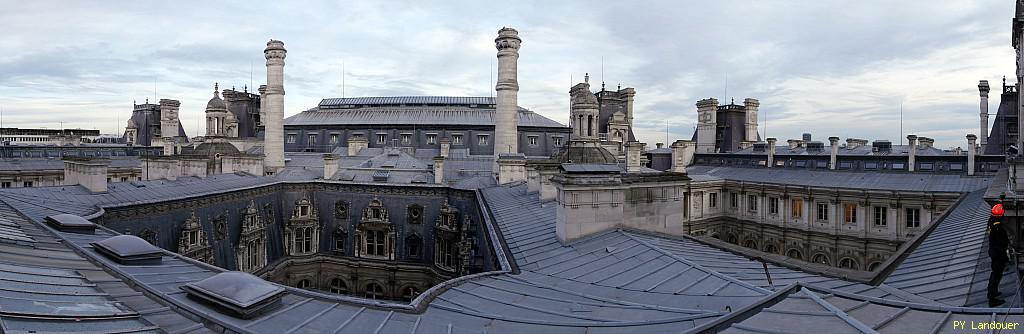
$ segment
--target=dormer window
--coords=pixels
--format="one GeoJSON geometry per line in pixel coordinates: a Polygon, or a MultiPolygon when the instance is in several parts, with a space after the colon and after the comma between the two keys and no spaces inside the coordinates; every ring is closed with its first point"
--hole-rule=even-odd
{"type": "Polygon", "coordinates": [[[357,227],[356,232],[356,255],[360,257],[391,260],[395,259],[395,233],[393,225],[389,220],[387,210],[379,199],[374,198],[364,210],[361,221],[357,227]]]}
{"type": "Polygon", "coordinates": [[[320,227],[319,221],[317,213],[310,200],[304,197],[296,203],[296,208],[285,229],[286,246],[289,255],[309,255],[318,252],[318,246],[320,227]]]}

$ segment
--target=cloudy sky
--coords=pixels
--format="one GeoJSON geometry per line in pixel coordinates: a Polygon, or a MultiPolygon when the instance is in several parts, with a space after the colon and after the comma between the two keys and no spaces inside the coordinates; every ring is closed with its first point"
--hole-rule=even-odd
{"type": "MultiPolygon", "coordinates": [[[[751,97],[761,100],[762,137],[797,138],[803,132],[812,132],[819,140],[829,136],[900,140],[899,109],[903,104],[903,132],[934,137],[938,147],[964,146],[966,132],[978,133],[978,80],[987,79],[997,88],[1003,75],[1014,76],[1014,54],[1009,42],[1013,0],[967,1],[663,1],[569,2],[415,1],[305,2],[303,7],[290,2],[94,1],[53,2],[0,0],[0,49],[0,105],[3,127],[79,127],[121,133],[133,102],[166,98],[181,100],[182,122],[190,136],[201,134],[199,120],[217,81],[223,89],[265,82],[263,49],[268,38],[284,40],[287,49],[285,117],[316,105],[321,98],[342,96],[343,65],[346,96],[442,95],[491,96],[495,33],[502,26],[516,27],[524,41],[519,62],[520,104],[563,123],[568,116],[568,88],[589,71],[592,83],[604,80],[609,87],[636,87],[636,135],[647,143],[691,137],[695,122],[695,102],[701,98],[736,99],[751,97]]],[[[995,97],[989,104],[993,114],[999,102],[995,97]]]]}

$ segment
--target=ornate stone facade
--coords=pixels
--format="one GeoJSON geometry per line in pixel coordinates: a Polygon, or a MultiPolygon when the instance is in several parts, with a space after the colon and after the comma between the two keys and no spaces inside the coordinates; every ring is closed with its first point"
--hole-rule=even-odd
{"type": "Polygon", "coordinates": [[[179,235],[178,244],[178,253],[187,257],[206,263],[213,263],[213,256],[212,249],[202,226],[200,219],[196,215],[194,210],[191,215],[182,225],[181,231],[179,235]]]}
{"type": "Polygon", "coordinates": [[[388,211],[378,198],[374,198],[370,203],[363,211],[362,217],[356,231],[356,256],[374,259],[378,259],[393,260],[395,255],[395,234],[394,227],[388,217],[388,211]]]}
{"type": "Polygon", "coordinates": [[[310,255],[318,252],[318,248],[320,239],[320,225],[318,212],[306,196],[296,202],[292,215],[285,227],[285,237],[287,254],[294,256],[310,255]]]}
{"type": "MultiPolygon", "coordinates": [[[[238,270],[248,272],[255,272],[264,267],[267,263],[267,233],[264,222],[254,201],[250,201],[248,206],[242,212],[241,234],[235,252],[236,265],[238,270]]],[[[218,231],[222,228],[218,226],[218,231]]],[[[274,215],[268,215],[270,218],[274,215]]]]}

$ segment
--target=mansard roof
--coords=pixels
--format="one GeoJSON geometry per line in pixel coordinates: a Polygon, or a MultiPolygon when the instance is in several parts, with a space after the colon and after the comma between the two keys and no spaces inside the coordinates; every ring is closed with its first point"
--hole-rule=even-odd
{"type": "MultiPolygon", "coordinates": [[[[101,226],[94,235],[62,233],[43,226],[44,214],[63,210],[94,214],[96,204],[119,205],[175,199],[283,182],[274,178],[227,174],[213,177],[117,184],[106,194],[91,194],[78,187],[0,189],[0,231],[20,231],[20,237],[30,238],[31,245],[0,242],[0,277],[36,275],[35,283],[24,284],[0,294],[17,293],[24,298],[96,304],[87,323],[104,332],[117,325],[135,329],[150,326],[170,332],[206,332],[203,323],[232,331],[260,333],[345,331],[391,333],[478,332],[680,332],[711,327],[737,331],[754,328],[793,332],[808,328],[867,332],[878,330],[922,333],[967,317],[987,321],[996,314],[1008,314],[1007,319],[1021,322],[1024,310],[963,307],[976,297],[969,277],[986,274],[976,269],[984,235],[977,221],[984,213],[979,191],[966,196],[903,256],[894,260],[892,274],[875,286],[771,263],[765,264],[690,237],[674,237],[629,230],[610,230],[564,245],[555,237],[556,203],[543,202],[523,184],[480,189],[485,227],[493,242],[501,269],[445,282],[408,304],[368,300],[285,287],[280,307],[250,320],[236,318],[182,293],[181,287],[225,271],[166,251],[160,265],[136,266],[114,263],[87,245],[118,234],[101,226]],[[51,278],[59,276],[76,284],[54,285],[51,278]],[[53,294],[52,289],[78,289],[73,292],[53,294]],[[774,283],[768,283],[765,269],[771,274],[774,283]],[[103,323],[116,315],[119,322],[103,323]]],[[[53,331],[50,320],[17,317],[0,313],[2,324],[53,331]]],[[[64,331],[85,330],[80,320],[59,329],[64,331]]],[[[37,309],[41,315],[54,316],[58,309],[37,309]]],[[[17,307],[0,298],[0,308],[17,307]]],[[[812,179],[828,178],[813,174],[812,179]]]]}
{"type": "MultiPolygon", "coordinates": [[[[380,97],[324,99],[318,107],[298,113],[285,119],[285,126],[330,125],[444,125],[493,126],[495,122],[495,105],[492,97],[456,97],[420,96],[418,97],[380,97]]],[[[564,125],[520,106],[518,114],[520,127],[532,127],[567,128],[564,125]]]]}
{"type": "Polygon", "coordinates": [[[688,175],[695,178],[767,183],[783,185],[874,190],[903,191],[950,192],[968,192],[986,188],[993,181],[993,176],[969,176],[958,174],[934,174],[890,173],[866,171],[803,170],[779,168],[754,168],[698,165],[686,167],[688,175]]]}

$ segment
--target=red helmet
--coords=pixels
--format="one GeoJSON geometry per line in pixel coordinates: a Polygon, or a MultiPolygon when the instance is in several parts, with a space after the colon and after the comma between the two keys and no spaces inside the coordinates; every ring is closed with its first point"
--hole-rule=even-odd
{"type": "Polygon", "coordinates": [[[1004,215],[1004,211],[1003,206],[1001,203],[996,203],[992,208],[991,212],[993,217],[1001,217],[1004,215]]]}

